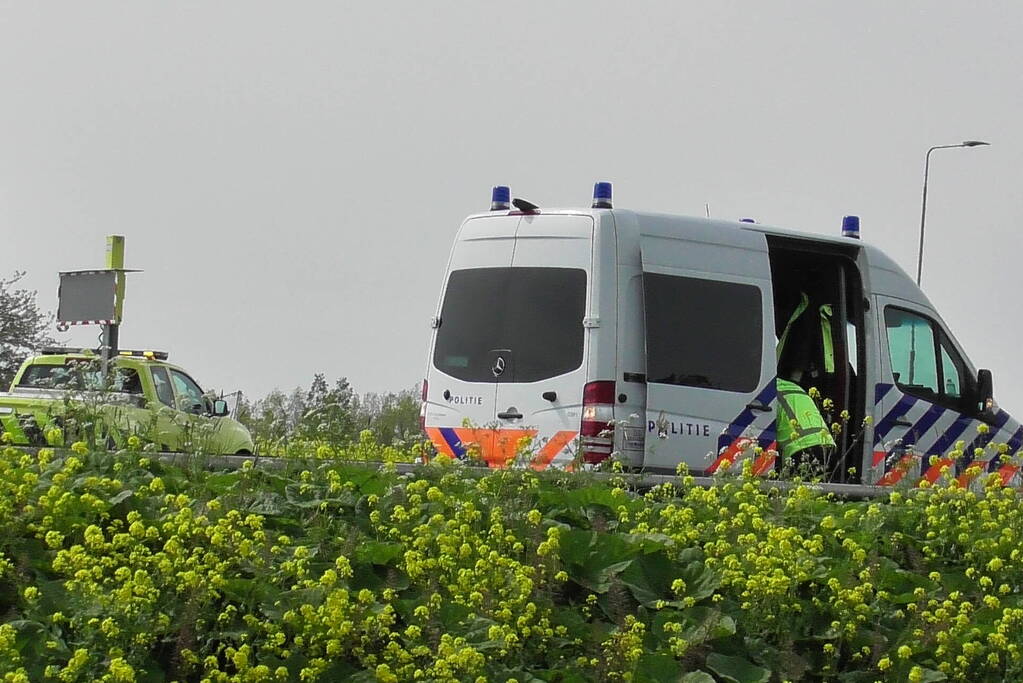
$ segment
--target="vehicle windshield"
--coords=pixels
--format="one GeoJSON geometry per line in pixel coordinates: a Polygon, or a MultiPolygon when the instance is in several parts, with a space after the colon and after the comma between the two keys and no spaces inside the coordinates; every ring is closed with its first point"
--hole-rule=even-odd
{"type": "Polygon", "coordinates": [[[561,375],[580,367],[583,356],[583,322],[586,291],[586,273],[582,269],[535,267],[508,267],[458,270],[451,273],[443,302],[433,361],[437,369],[459,379],[476,382],[533,382],[561,375]],[[493,370],[499,357],[501,372],[493,370]]]}
{"type": "Polygon", "coordinates": [[[71,360],[62,365],[44,364],[28,366],[18,382],[18,387],[94,391],[106,389],[115,392],[142,395],[142,386],[136,369],[122,367],[114,368],[111,374],[109,386],[105,387],[99,360],[71,360]]]}

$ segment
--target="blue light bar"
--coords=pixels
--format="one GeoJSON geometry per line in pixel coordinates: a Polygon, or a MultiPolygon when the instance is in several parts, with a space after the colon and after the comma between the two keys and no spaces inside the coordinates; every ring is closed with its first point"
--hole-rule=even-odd
{"type": "Polygon", "coordinates": [[[612,184],[609,182],[597,182],[594,186],[593,199],[592,208],[601,208],[612,209],[612,184]]]}
{"type": "Polygon", "coordinates": [[[842,236],[857,239],[860,239],[860,224],[858,216],[851,215],[843,217],[842,226],[842,236]]]}
{"type": "Polygon", "coordinates": [[[757,222],[752,218],[741,218],[740,217],[739,222],[743,223],[747,223],[754,224],[757,222]]]}
{"type": "Polygon", "coordinates": [[[492,198],[491,211],[508,210],[511,208],[510,199],[510,190],[508,186],[494,186],[492,192],[492,198]]]}

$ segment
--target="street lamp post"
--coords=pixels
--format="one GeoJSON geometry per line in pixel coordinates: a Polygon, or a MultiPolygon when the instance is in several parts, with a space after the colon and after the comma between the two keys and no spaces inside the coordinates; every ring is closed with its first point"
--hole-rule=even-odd
{"type": "Polygon", "coordinates": [[[925,159],[925,168],[923,188],[918,259],[918,264],[916,282],[919,287],[921,282],[925,224],[927,195],[927,186],[929,170],[930,153],[938,149],[961,148],[984,146],[991,144],[985,141],[973,140],[968,140],[957,144],[932,146],[927,152],[925,159]]]}

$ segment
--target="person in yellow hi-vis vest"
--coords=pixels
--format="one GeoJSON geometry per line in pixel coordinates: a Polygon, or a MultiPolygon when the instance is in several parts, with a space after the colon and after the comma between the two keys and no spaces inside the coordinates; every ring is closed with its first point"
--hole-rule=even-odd
{"type": "MultiPolygon", "coordinates": [[[[784,464],[797,465],[806,458],[802,456],[810,452],[826,467],[830,452],[836,445],[829,428],[813,400],[800,385],[779,375],[776,382],[778,409],[777,424],[777,442],[784,464]]],[[[822,305],[819,309],[825,372],[834,372],[834,357],[831,330],[831,305],[822,305]]],[[[777,356],[780,361],[787,340],[794,323],[802,316],[809,306],[809,296],[801,292],[801,297],[782,334],[777,347],[777,356]]],[[[793,379],[800,379],[805,371],[801,368],[792,370],[793,379]]]]}

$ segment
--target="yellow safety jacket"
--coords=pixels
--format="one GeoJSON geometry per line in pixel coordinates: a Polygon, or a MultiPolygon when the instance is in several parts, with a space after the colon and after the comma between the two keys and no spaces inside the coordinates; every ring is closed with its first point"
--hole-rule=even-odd
{"type": "Polygon", "coordinates": [[[812,398],[799,385],[780,378],[776,380],[778,406],[777,429],[777,438],[778,448],[783,457],[790,458],[800,451],[816,446],[825,447],[835,447],[835,442],[828,427],[812,398]]]}
{"type": "MultiPolygon", "coordinates": [[[[833,374],[835,370],[834,359],[834,347],[832,333],[831,318],[833,313],[831,304],[826,304],[819,307],[818,311],[820,319],[822,343],[823,344],[825,372],[833,374]]],[[[809,298],[806,293],[801,293],[801,299],[786,325],[777,346],[777,357],[780,358],[790,330],[795,322],[805,311],[809,305],[809,298]]]]}

